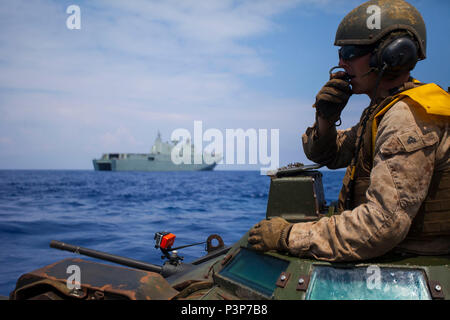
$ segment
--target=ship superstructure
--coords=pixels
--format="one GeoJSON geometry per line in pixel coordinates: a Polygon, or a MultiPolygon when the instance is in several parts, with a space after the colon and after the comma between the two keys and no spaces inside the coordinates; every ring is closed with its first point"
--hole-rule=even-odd
{"type": "Polygon", "coordinates": [[[196,164],[194,160],[196,150],[189,140],[185,141],[179,141],[163,142],[159,131],[157,137],[151,149],[151,153],[104,153],[100,159],[94,159],[93,163],[95,171],[188,171],[213,170],[220,158],[213,154],[202,154],[202,163],[196,164]],[[185,146],[179,148],[179,156],[182,157],[183,150],[190,149],[191,157],[191,161],[187,163],[176,164],[172,160],[172,150],[180,143],[185,144],[185,146]],[[216,159],[211,163],[204,160],[211,159],[216,159]]]}

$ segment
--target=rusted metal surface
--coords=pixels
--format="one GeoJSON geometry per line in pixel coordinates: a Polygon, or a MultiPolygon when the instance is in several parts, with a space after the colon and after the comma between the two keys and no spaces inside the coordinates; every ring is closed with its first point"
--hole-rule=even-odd
{"type": "Polygon", "coordinates": [[[308,287],[310,279],[310,277],[305,275],[301,275],[298,280],[296,290],[299,291],[306,291],[308,287]]]}
{"type": "Polygon", "coordinates": [[[276,287],[277,286],[281,288],[284,288],[289,280],[290,276],[290,273],[286,272],[281,272],[281,273],[276,283],[276,287]]]}
{"type": "Polygon", "coordinates": [[[165,300],[172,299],[179,292],[171,287],[167,281],[159,274],[152,272],[108,265],[98,263],[79,259],[66,259],[56,263],[34,271],[20,277],[16,284],[16,288],[11,295],[11,299],[29,299],[44,294],[43,298],[55,295],[45,295],[45,293],[50,291],[65,298],[99,300],[114,298],[115,299],[146,300],[165,300]],[[80,269],[80,278],[81,286],[80,290],[70,290],[67,286],[66,282],[71,273],[67,273],[67,268],[71,265],[77,265],[80,269]]]}
{"type": "Polygon", "coordinates": [[[442,285],[437,281],[429,280],[428,283],[432,298],[435,299],[445,299],[444,291],[442,285]]]}
{"type": "Polygon", "coordinates": [[[208,290],[213,286],[213,282],[211,281],[199,281],[192,283],[181,291],[175,298],[176,299],[193,299],[197,298],[198,299],[208,290]]]}
{"type": "Polygon", "coordinates": [[[212,234],[207,238],[206,245],[206,251],[209,253],[224,248],[224,242],[220,235],[216,234],[212,234]],[[218,243],[215,247],[212,243],[213,240],[217,240],[218,243]]]}
{"type": "Polygon", "coordinates": [[[229,262],[234,255],[234,253],[229,253],[231,254],[226,255],[223,260],[222,259],[221,265],[224,266],[229,262]]]}

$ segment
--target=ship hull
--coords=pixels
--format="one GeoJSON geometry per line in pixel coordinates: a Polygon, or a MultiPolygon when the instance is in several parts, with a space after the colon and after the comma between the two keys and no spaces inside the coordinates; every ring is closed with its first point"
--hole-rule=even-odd
{"type": "Polygon", "coordinates": [[[169,161],[151,161],[139,159],[111,159],[109,160],[93,160],[94,171],[146,171],[150,172],[167,171],[206,171],[213,170],[217,163],[209,164],[183,164],[177,165],[169,161]]]}

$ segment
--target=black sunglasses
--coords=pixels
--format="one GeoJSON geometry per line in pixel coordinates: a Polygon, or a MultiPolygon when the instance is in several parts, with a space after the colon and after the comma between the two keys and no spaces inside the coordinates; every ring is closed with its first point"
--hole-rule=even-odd
{"type": "Polygon", "coordinates": [[[365,46],[345,45],[347,46],[342,46],[338,51],[340,59],[349,61],[354,59],[365,55],[372,52],[375,48],[372,46],[365,46]]]}

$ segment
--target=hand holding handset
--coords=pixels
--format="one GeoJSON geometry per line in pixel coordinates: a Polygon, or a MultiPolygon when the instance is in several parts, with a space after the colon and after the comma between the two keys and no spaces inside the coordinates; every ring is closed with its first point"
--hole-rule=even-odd
{"type": "Polygon", "coordinates": [[[316,101],[314,105],[317,111],[318,116],[330,122],[334,123],[340,120],[340,116],[349,99],[352,94],[352,90],[350,82],[352,76],[343,71],[339,71],[335,73],[332,71],[341,67],[337,66],[330,69],[330,79],[322,88],[316,96],[316,101]]]}

